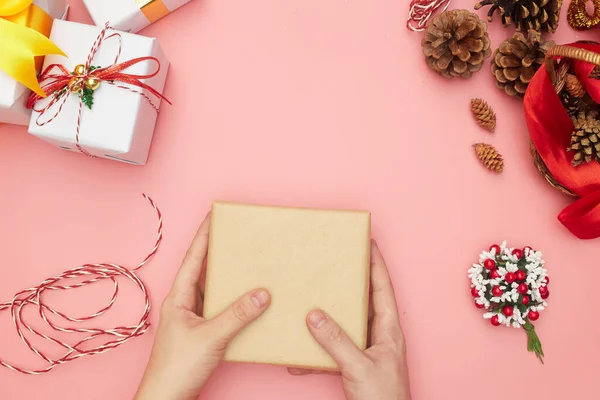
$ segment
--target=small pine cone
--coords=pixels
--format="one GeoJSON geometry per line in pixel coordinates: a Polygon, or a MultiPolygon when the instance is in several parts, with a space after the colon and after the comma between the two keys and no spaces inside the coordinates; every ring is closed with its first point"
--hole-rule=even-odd
{"type": "Polygon", "coordinates": [[[571,74],[567,74],[565,87],[568,93],[572,96],[576,98],[583,98],[586,93],[585,89],[582,84],[576,76],[571,74]]]}
{"type": "Polygon", "coordinates": [[[581,164],[593,161],[600,162],[600,122],[598,119],[598,113],[595,111],[585,112],[583,111],[572,117],[574,125],[574,130],[571,137],[571,144],[567,150],[575,153],[572,163],[575,167],[581,164]]]}
{"type": "Polygon", "coordinates": [[[496,125],[496,114],[486,101],[482,99],[478,98],[471,99],[471,110],[474,117],[478,125],[491,132],[494,132],[496,125]]]}
{"type": "Polygon", "coordinates": [[[582,110],[583,105],[583,99],[574,97],[570,93],[565,90],[563,90],[560,95],[560,98],[563,105],[569,116],[577,115],[578,112],[582,110]]]}
{"type": "Polygon", "coordinates": [[[600,79],[600,67],[596,66],[591,72],[589,77],[592,79],[600,79]]]}
{"type": "Polygon", "coordinates": [[[483,165],[490,170],[497,173],[502,173],[504,166],[503,158],[502,157],[493,146],[483,143],[477,143],[473,145],[477,156],[483,165]]]}
{"type": "Polygon", "coordinates": [[[594,111],[596,112],[600,111],[600,107],[587,93],[581,98],[577,98],[571,95],[567,90],[563,90],[559,96],[564,107],[567,112],[571,117],[576,116],[581,112],[589,113],[594,111]]]}

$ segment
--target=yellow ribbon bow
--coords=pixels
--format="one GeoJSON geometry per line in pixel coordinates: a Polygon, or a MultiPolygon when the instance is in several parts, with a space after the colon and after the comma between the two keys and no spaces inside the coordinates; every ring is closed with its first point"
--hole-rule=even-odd
{"type": "Polygon", "coordinates": [[[58,47],[37,29],[50,26],[52,21],[51,17],[38,7],[32,4],[32,0],[0,0],[0,69],[39,95],[45,97],[45,94],[38,82],[35,61],[35,56],[44,56],[50,54],[65,55],[58,47]]]}

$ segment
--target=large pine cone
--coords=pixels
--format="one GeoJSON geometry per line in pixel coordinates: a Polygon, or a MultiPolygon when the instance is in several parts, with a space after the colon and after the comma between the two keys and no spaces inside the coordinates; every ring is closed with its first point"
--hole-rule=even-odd
{"type": "Polygon", "coordinates": [[[541,32],[549,32],[554,33],[558,25],[560,12],[563,0],[483,0],[475,5],[476,10],[489,5],[491,6],[488,13],[488,20],[492,22],[494,12],[498,10],[501,16],[502,22],[505,28],[514,22],[517,31],[526,31],[532,29],[541,32]]]}
{"type": "Polygon", "coordinates": [[[504,89],[507,94],[523,98],[527,87],[538,68],[543,64],[547,50],[556,43],[544,40],[539,33],[530,29],[526,38],[520,31],[516,33],[510,38],[501,43],[499,47],[495,52],[491,67],[492,72],[496,79],[496,83],[498,87],[504,89]]]}
{"type": "Polygon", "coordinates": [[[422,42],[423,51],[426,57],[427,64],[435,71],[448,78],[459,76],[466,78],[471,77],[473,73],[480,70],[483,65],[483,61],[491,55],[490,40],[488,36],[486,23],[475,14],[467,10],[448,10],[432,19],[425,32],[422,42]]]}
{"type": "Polygon", "coordinates": [[[572,118],[575,128],[571,137],[571,144],[567,150],[575,153],[572,163],[575,166],[592,161],[600,162],[600,123],[597,112],[592,111],[590,112],[579,112],[577,116],[572,118]]]}

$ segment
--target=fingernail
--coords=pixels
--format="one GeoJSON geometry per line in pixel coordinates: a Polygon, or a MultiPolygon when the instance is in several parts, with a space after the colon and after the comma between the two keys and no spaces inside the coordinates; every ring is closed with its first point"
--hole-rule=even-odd
{"type": "Polygon", "coordinates": [[[309,323],[316,329],[317,329],[321,328],[326,321],[326,317],[324,313],[320,311],[315,311],[311,312],[308,319],[309,319],[309,323]]]}
{"type": "Polygon", "coordinates": [[[265,290],[259,290],[255,292],[254,292],[251,297],[252,301],[257,308],[262,308],[266,306],[269,301],[270,297],[269,293],[265,290]]]}

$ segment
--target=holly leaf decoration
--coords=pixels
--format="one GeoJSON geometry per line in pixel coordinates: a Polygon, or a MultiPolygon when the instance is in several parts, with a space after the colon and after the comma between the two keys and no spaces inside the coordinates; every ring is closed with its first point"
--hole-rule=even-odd
{"type": "Polygon", "coordinates": [[[90,109],[92,109],[93,103],[94,103],[93,99],[94,91],[86,87],[84,87],[82,91],[80,93],[80,97],[84,105],[90,109]]]}

